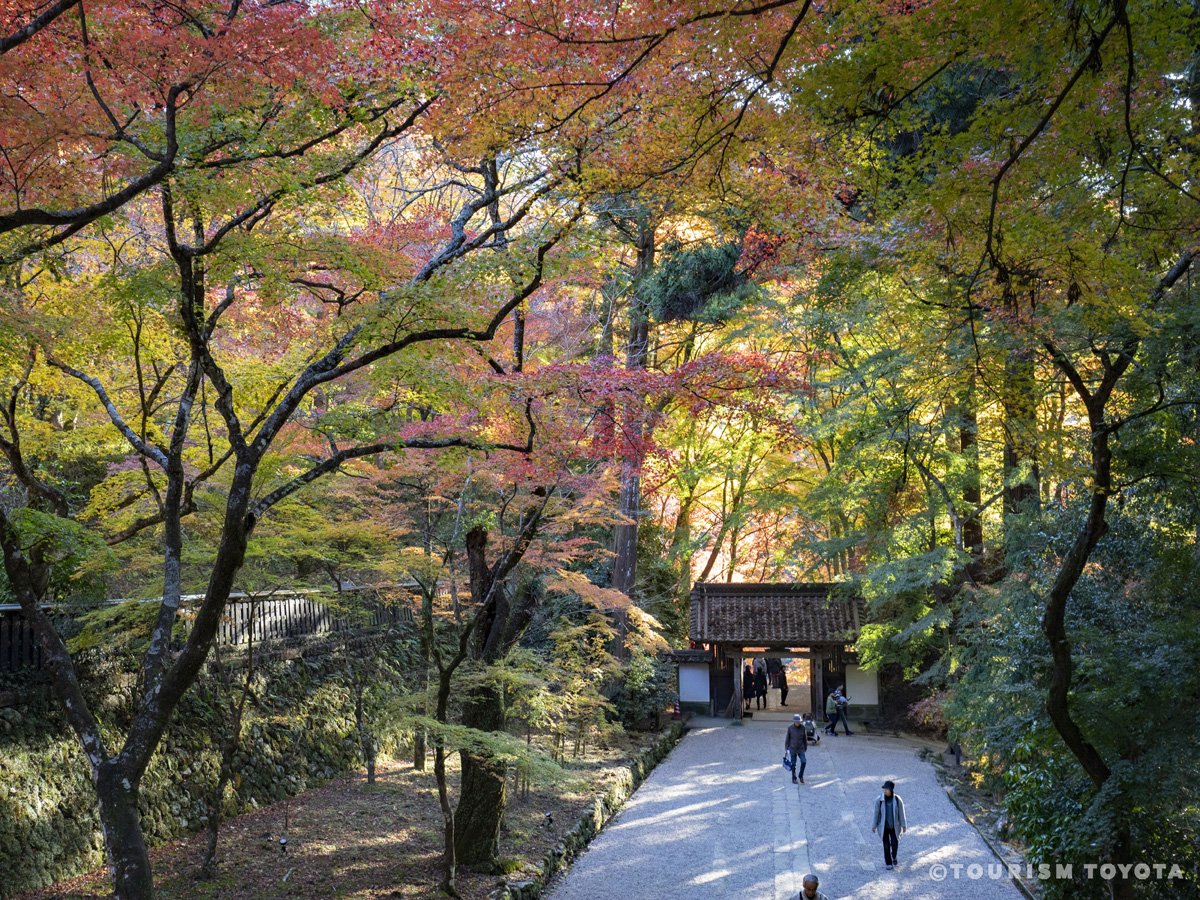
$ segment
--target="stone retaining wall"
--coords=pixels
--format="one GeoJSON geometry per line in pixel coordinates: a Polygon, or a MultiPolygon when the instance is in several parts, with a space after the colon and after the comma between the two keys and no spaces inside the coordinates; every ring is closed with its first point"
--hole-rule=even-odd
{"type": "MultiPolygon", "coordinates": [[[[87,764],[46,685],[27,682],[20,688],[18,706],[7,709],[0,732],[0,898],[10,897],[105,865],[95,797],[87,764]]],[[[230,816],[297,794],[362,766],[352,695],[344,684],[344,663],[320,657],[277,660],[261,665],[255,691],[263,708],[247,711],[247,722],[230,792],[225,799],[224,815],[230,816]]],[[[143,779],[139,803],[147,842],[156,845],[205,827],[207,803],[219,770],[219,751],[213,736],[224,732],[222,713],[205,693],[194,688],[186,695],[143,779]]],[[[95,702],[100,722],[120,722],[128,713],[122,705],[135,687],[123,676],[107,687],[114,700],[95,702]]],[[[394,749],[405,736],[389,732],[377,734],[384,749],[394,749]]],[[[115,743],[117,734],[105,735],[115,743]]]]}

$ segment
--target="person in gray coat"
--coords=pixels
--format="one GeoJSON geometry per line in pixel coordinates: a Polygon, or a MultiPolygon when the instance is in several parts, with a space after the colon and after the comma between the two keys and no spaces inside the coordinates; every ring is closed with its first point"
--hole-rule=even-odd
{"type": "Polygon", "coordinates": [[[883,785],[883,792],[877,799],[875,803],[872,831],[874,834],[882,825],[883,831],[884,861],[887,869],[892,870],[897,861],[898,834],[906,832],[906,820],[903,800],[894,793],[895,783],[888,779],[883,785]]]}
{"type": "Polygon", "coordinates": [[[788,727],[785,739],[785,754],[791,754],[791,762],[792,782],[803,784],[804,780],[803,776],[806,765],[806,750],[808,742],[807,734],[800,715],[794,713],[792,724],[788,727]],[[797,759],[800,764],[798,780],[796,767],[797,759]]]}

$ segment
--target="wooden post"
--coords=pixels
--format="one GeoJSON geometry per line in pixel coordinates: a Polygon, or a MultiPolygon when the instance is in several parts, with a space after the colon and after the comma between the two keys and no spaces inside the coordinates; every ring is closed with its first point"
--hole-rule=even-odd
{"type": "Polygon", "coordinates": [[[823,667],[823,654],[819,651],[814,654],[812,661],[813,671],[813,683],[816,694],[814,702],[814,720],[824,720],[824,694],[823,667]]]}
{"type": "Polygon", "coordinates": [[[737,718],[740,722],[743,718],[744,699],[742,692],[742,658],[739,654],[732,657],[734,664],[734,695],[737,702],[737,718]]]}

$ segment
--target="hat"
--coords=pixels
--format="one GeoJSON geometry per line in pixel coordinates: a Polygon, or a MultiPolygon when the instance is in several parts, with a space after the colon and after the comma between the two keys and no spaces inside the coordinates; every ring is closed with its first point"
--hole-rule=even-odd
{"type": "Polygon", "coordinates": [[[895,786],[894,782],[890,780],[884,782],[883,789],[888,790],[894,790],[895,786]]]}
{"type": "Polygon", "coordinates": [[[797,713],[793,715],[793,721],[801,721],[801,715],[797,713]]]}

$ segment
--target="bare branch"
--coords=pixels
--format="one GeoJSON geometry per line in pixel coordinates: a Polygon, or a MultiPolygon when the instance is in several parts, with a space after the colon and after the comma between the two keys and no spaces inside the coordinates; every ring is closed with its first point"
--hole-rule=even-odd
{"type": "Polygon", "coordinates": [[[173,86],[169,91],[166,100],[164,123],[166,146],[160,163],[149,171],[128,181],[124,188],[98,202],[87,206],[58,211],[39,208],[24,209],[0,215],[0,234],[23,227],[41,225],[62,229],[49,236],[26,245],[0,260],[0,264],[10,264],[63,242],[96,220],[115,211],[139,195],[165,179],[173,169],[178,152],[176,132],[176,105],[181,94],[191,89],[190,81],[173,86]]]}
{"type": "Polygon", "coordinates": [[[165,450],[141,439],[128,425],[110,398],[104,386],[97,378],[87,375],[71,366],[58,360],[47,353],[47,363],[91,387],[106,410],[112,423],[121,433],[136,452],[154,461],[165,470],[167,466],[167,455],[165,450]]]}
{"type": "Polygon", "coordinates": [[[456,327],[432,328],[409,333],[400,339],[377,347],[347,362],[342,362],[363,326],[357,326],[340,339],[326,355],[309,366],[266,420],[254,439],[250,452],[254,458],[260,458],[308,393],[314,388],[393,355],[410,346],[440,340],[490,341],[507,317],[543,284],[545,257],[562,240],[568,230],[585,213],[580,207],[566,225],[537,248],[534,276],[500,308],[484,328],[456,327]]]}
{"type": "Polygon", "coordinates": [[[6,53],[22,44],[41,31],[80,2],[80,0],[59,0],[53,4],[25,25],[0,40],[0,54],[6,53]]]}
{"type": "Polygon", "coordinates": [[[1060,107],[1084,73],[1093,67],[1095,56],[1114,27],[1124,20],[1126,14],[1123,0],[1118,0],[1116,11],[1101,32],[1093,37],[1092,43],[1087,54],[1036,125],[1012,152],[991,180],[992,190],[986,233],[985,256],[994,267],[998,265],[993,246],[994,228],[1001,182],[1007,173],[1029,147],[1042,133],[1052,120],[1060,107]]]}
{"type": "Polygon", "coordinates": [[[258,517],[276,504],[304,486],[333,471],[349,460],[407,449],[435,449],[464,448],[487,452],[501,450],[527,454],[532,452],[536,428],[531,412],[531,403],[526,403],[526,416],[530,429],[526,444],[488,443],[459,437],[436,439],[417,439],[405,441],[389,442],[343,449],[275,490],[251,506],[251,514],[258,517]]]}

